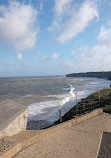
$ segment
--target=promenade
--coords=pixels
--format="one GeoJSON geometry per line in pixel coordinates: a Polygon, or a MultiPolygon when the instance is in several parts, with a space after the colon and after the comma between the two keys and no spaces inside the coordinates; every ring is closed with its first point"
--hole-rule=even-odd
{"type": "Polygon", "coordinates": [[[100,145],[103,132],[111,132],[111,115],[104,113],[101,114],[95,117],[85,121],[81,123],[70,127],[64,128],[49,135],[40,140],[36,143],[24,149],[20,152],[17,154],[16,154],[14,158],[28,158],[26,157],[33,158],[96,158],[99,150],[100,145]]]}
{"type": "Polygon", "coordinates": [[[42,130],[28,130],[22,131],[17,134],[12,136],[8,136],[0,138],[0,158],[28,158],[26,157],[33,158],[97,158],[101,143],[101,139],[103,146],[101,147],[100,154],[100,158],[105,158],[101,156],[106,154],[111,155],[110,144],[111,141],[110,134],[104,136],[103,131],[104,133],[109,132],[111,132],[111,115],[102,112],[102,109],[98,109],[84,115],[78,117],[77,119],[73,119],[60,124],[50,128],[42,130]],[[108,149],[107,151],[107,147],[108,145],[108,149]],[[103,140],[102,138],[103,135],[103,140]]]}

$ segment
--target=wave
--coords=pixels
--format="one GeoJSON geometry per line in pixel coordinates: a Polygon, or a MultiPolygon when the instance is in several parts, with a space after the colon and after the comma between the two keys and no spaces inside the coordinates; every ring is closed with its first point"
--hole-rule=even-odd
{"type": "Polygon", "coordinates": [[[45,97],[53,97],[57,98],[57,100],[49,101],[45,101],[37,103],[30,104],[28,107],[29,115],[29,120],[42,120],[46,119],[51,116],[57,111],[62,108],[62,106],[68,102],[73,98],[75,98],[75,93],[74,95],[75,91],[74,93],[75,88],[71,85],[68,86],[70,86],[69,88],[70,90],[68,94],[54,95],[49,95],[45,97]]]}
{"type": "MultiPolygon", "coordinates": [[[[74,87],[71,85],[69,85],[69,87],[70,91],[68,93],[59,95],[50,95],[47,97],[56,97],[57,99],[58,100],[46,101],[40,102],[38,103],[30,104],[28,108],[29,114],[28,122],[29,121],[37,121],[37,129],[46,128],[44,127],[50,126],[54,123],[53,122],[58,120],[59,118],[59,111],[61,108],[62,112],[62,116],[64,116],[72,107],[76,105],[76,103],[80,101],[81,99],[86,97],[94,91],[88,90],[80,91],[76,92],[74,87]],[[48,123],[48,124],[46,123],[47,121],[48,123]]],[[[33,128],[32,126],[31,128],[33,128]]]]}

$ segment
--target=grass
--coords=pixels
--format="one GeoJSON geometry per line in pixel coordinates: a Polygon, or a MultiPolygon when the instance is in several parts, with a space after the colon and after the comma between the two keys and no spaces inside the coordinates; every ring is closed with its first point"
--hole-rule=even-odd
{"type": "Polygon", "coordinates": [[[111,106],[108,106],[103,108],[103,112],[105,112],[111,114],[111,106]]]}

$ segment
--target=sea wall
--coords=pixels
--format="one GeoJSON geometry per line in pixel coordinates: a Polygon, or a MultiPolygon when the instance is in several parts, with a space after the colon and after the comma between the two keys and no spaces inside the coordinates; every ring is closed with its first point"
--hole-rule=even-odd
{"type": "MultiPolygon", "coordinates": [[[[90,113],[88,113],[84,115],[73,119],[60,124],[50,128],[43,130],[38,130],[40,131],[36,130],[29,130],[29,131],[27,130],[21,133],[21,132],[16,135],[12,137],[11,136],[11,141],[14,141],[15,142],[8,150],[4,150],[0,155],[0,158],[11,158],[20,151],[25,148],[37,142],[47,136],[49,136],[53,133],[57,131],[59,131],[65,128],[67,128],[82,122],[86,120],[90,119],[97,116],[98,115],[102,114],[102,109],[98,109],[96,110],[95,110],[90,113]],[[18,140],[16,143],[16,138],[18,140]]],[[[10,141],[10,136],[9,139],[10,141]]]]}
{"type": "MultiPolygon", "coordinates": [[[[62,130],[62,129],[70,127],[76,125],[85,121],[92,118],[97,116],[103,113],[103,110],[101,109],[97,109],[89,113],[85,114],[81,116],[78,116],[78,117],[65,122],[59,124],[43,130],[40,130],[44,132],[36,136],[30,137],[30,139],[28,139],[23,142],[22,143],[22,147],[25,148],[35,143],[39,140],[43,138],[45,136],[50,136],[50,134],[51,134],[58,131],[62,130]]],[[[30,131],[32,131],[31,129],[30,131]]]]}
{"type": "Polygon", "coordinates": [[[27,109],[24,111],[13,120],[13,118],[11,122],[4,130],[0,131],[0,138],[4,136],[11,136],[20,132],[21,131],[26,130],[27,121],[28,113],[28,109],[27,109]]]}
{"type": "Polygon", "coordinates": [[[56,131],[61,130],[61,129],[67,127],[65,128],[70,127],[72,127],[70,126],[76,125],[86,120],[90,119],[99,115],[103,113],[103,112],[102,108],[94,110],[93,111],[88,113],[81,116],[79,116],[75,118],[68,121],[64,122],[52,127],[47,129],[46,131],[53,133],[52,132],[52,131],[56,131]]]}

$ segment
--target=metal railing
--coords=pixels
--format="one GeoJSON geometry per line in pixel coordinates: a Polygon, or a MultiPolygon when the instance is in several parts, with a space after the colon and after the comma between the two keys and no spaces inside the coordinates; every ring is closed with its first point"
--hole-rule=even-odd
{"type": "MultiPolygon", "coordinates": [[[[88,113],[96,109],[101,108],[107,106],[109,106],[111,102],[111,92],[110,95],[109,99],[106,99],[102,98],[100,91],[101,90],[98,90],[97,97],[93,98],[95,97],[90,98],[90,96],[88,99],[88,97],[81,100],[80,102],[76,103],[76,104],[71,110],[71,112],[72,110],[71,115],[73,115],[73,119],[75,117],[77,117],[84,114],[88,113]]],[[[62,119],[61,114],[62,110],[60,108],[60,122],[64,121],[64,119],[62,119]]],[[[69,117],[70,119],[70,116],[69,117]]],[[[72,116],[71,117],[72,119],[72,116]]]]}

